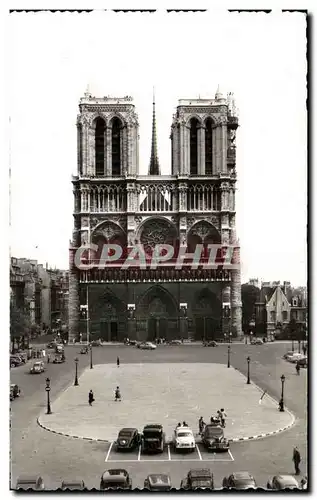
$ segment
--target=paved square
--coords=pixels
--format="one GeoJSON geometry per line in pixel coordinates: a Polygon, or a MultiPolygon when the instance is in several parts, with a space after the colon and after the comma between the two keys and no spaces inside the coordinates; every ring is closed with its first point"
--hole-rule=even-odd
{"type": "Polygon", "coordinates": [[[52,415],[47,415],[43,412],[39,418],[40,424],[50,430],[72,436],[113,441],[117,438],[118,432],[122,427],[135,427],[142,431],[144,425],[150,423],[161,423],[164,427],[167,441],[171,440],[176,424],[185,420],[196,434],[198,431],[198,419],[202,415],[207,423],[217,410],[223,407],[228,415],[226,425],[225,434],[228,439],[247,437],[275,431],[292,424],[292,415],[287,412],[282,413],[277,410],[277,404],[268,396],[264,397],[261,406],[259,402],[261,391],[255,386],[246,384],[246,378],[238,371],[220,364],[184,364],[142,363],[117,366],[108,364],[96,365],[92,370],[87,368],[80,377],[79,386],[69,386],[52,404],[52,415]],[[114,402],[114,392],[116,385],[121,388],[122,402],[114,402]],[[95,400],[91,408],[88,404],[88,393],[91,388],[94,392],[95,400]]]}

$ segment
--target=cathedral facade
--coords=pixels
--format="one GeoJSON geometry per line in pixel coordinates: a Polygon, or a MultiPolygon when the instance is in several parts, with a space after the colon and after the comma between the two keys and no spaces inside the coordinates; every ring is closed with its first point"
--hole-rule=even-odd
{"type": "Polygon", "coordinates": [[[152,145],[148,175],[139,175],[139,130],[138,117],[131,97],[94,97],[88,91],[80,101],[77,121],[78,141],[78,173],[72,178],[74,198],[74,227],[70,250],[69,301],[69,341],[78,337],[108,341],[121,341],[126,337],[137,340],[174,339],[211,339],[241,335],[241,290],[239,246],[235,232],[236,134],[238,123],[233,98],[230,94],[225,98],[218,89],[214,99],[188,99],[179,101],[171,126],[171,175],[161,175],[157,148],[155,106],[153,101],[152,145]],[[209,245],[235,246],[234,266],[210,265],[209,245]],[[162,262],[153,266],[153,256],[158,245],[162,250],[162,262]],[[142,260],[130,263],[131,253],[136,254],[142,249],[142,260]],[[199,261],[195,266],[189,257],[195,255],[199,247],[199,261]],[[185,256],[179,265],[179,253],[185,256]],[[79,253],[82,265],[77,264],[79,253]]]}

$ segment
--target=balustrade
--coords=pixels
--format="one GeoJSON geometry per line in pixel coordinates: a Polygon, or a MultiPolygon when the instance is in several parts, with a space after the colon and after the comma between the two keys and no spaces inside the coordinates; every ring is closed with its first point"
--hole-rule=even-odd
{"type": "Polygon", "coordinates": [[[139,211],[148,212],[167,212],[175,210],[175,199],[176,193],[173,186],[169,186],[158,184],[152,185],[142,185],[138,187],[138,203],[139,211]]]}
{"type": "Polygon", "coordinates": [[[88,190],[83,189],[81,192],[81,211],[84,212],[88,212],[88,211],[96,213],[113,212],[122,212],[126,210],[126,191],[123,187],[119,186],[105,186],[101,187],[95,188],[88,190]]]}

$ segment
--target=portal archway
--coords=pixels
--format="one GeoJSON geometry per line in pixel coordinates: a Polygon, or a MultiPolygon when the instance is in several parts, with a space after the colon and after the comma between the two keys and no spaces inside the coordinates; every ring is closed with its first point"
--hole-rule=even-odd
{"type": "Polygon", "coordinates": [[[106,290],[105,292],[94,299],[90,301],[90,328],[93,339],[100,339],[105,342],[114,342],[121,341],[126,335],[126,308],[124,303],[113,294],[110,290],[106,290]]]}
{"type": "Polygon", "coordinates": [[[205,288],[196,295],[192,308],[194,323],[194,334],[195,340],[201,341],[214,340],[221,334],[221,303],[214,293],[212,293],[209,289],[205,288]]]}

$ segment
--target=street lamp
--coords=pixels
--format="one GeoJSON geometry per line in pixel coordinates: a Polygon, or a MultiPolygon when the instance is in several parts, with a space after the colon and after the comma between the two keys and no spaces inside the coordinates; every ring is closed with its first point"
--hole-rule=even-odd
{"type": "Polygon", "coordinates": [[[281,393],[280,408],[279,408],[281,412],[284,412],[284,388],[285,378],[284,373],[281,377],[281,381],[282,385],[281,393]]]}
{"type": "Polygon", "coordinates": [[[77,357],[74,359],[75,363],[75,377],[74,386],[78,386],[79,385],[78,378],[78,361],[79,361],[77,357]]]}
{"type": "Polygon", "coordinates": [[[90,369],[93,369],[92,352],[92,343],[90,343],[90,369]]]}
{"type": "Polygon", "coordinates": [[[47,410],[46,414],[51,414],[52,412],[51,413],[50,396],[50,389],[51,391],[50,384],[50,379],[48,378],[46,378],[46,383],[47,401],[47,410]]]}
{"type": "Polygon", "coordinates": [[[232,332],[230,332],[229,335],[229,343],[233,342],[232,341],[232,332]]]}
{"type": "Polygon", "coordinates": [[[228,358],[227,367],[230,368],[230,350],[231,348],[229,344],[228,347],[228,358]]]}
{"type": "Polygon", "coordinates": [[[247,376],[247,384],[250,384],[250,358],[248,355],[247,360],[248,365],[247,376]]]}

